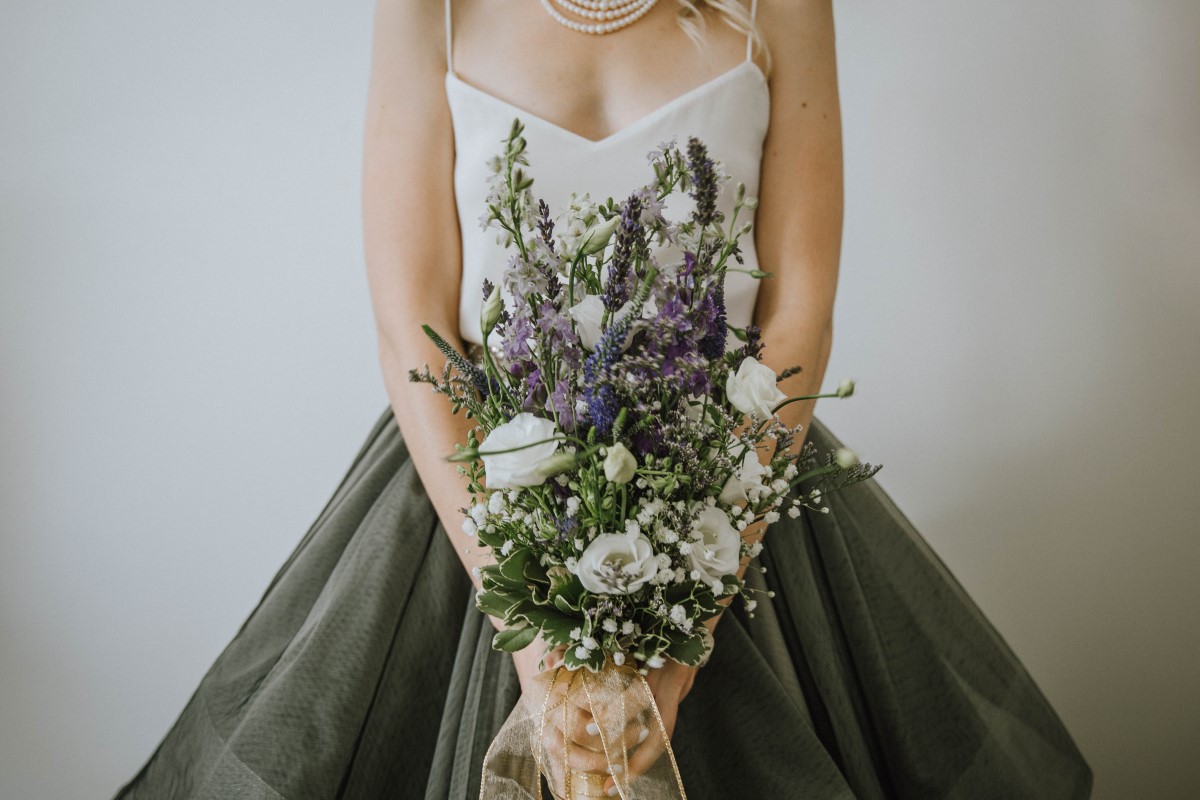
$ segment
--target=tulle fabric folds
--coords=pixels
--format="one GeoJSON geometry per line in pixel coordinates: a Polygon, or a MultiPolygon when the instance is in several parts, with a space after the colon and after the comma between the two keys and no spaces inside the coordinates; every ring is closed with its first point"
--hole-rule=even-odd
{"type": "MultiPolygon", "coordinates": [[[[815,800],[973,800],[1027,798],[1082,800],[1090,796],[1092,772],[1067,731],[1024,667],[937,556],[873,479],[826,498],[831,512],[783,519],[768,531],[766,548],[747,573],[752,584],[777,593],[748,617],[736,602],[717,627],[714,653],[681,706],[671,746],[689,799],[763,797],[815,800]]],[[[113,800],[308,800],[405,798],[455,800],[479,798],[485,753],[521,695],[510,657],[489,647],[493,629],[472,605],[472,590],[416,474],[390,408],[379,417],[330,500],[271,582],[260,602],[209,670],[158,748],[113,800]]],[[[822,450],[841,444],[818,419],[808,435],[822,450]]]]}

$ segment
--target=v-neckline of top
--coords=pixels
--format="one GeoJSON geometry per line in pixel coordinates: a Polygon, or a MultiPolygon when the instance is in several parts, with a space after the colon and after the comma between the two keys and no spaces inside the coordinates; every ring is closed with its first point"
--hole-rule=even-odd
{"type": "Polygon", "coordinates": [[[639,130],[664,114],[741,74],[749,66],[751,75],[758,77],[756,83],[769,91],[767,80],[760,67],[753,60],[747,59],[733,67],[675,97],[632,122],[599,139],[591,139],[555,123],[462,80],[453,70],[446,70],[446,82],[455,84],[478,96],[509,109],[526,122],[533,121],[585,146],[595,148],[609,144],[639,130]]]}

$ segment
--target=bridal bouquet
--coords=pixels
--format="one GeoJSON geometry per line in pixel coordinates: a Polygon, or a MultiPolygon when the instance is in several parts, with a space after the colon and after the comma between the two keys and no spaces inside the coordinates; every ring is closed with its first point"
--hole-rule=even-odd
{"type": "Polygon", "coordinates": [[[414,370],[409,377],[428,383],[478,424],[453,457],[469,477],[473,501],[464,511],[463,532],[493,553],[497,563],[480,569],[479,609],[505,622],[493,646],[515,652],[540,639],[566,652],[543,697],[522,700],[515,729],[496,738],[485,774],[484,790],[541,792],[539,773],[545,773],[555,794],[570,798],[597,772],[625,773],[617,782],[623,797],[675,796],[651,793],[627,767],[631,750],[652,745],[671,755],[665,730],[632,742],[626,734],[628,712],[613,712],[616,699],[642,706],[647,726],[657,718],[643,676],[669,659],[693,666],[705,662],[713,642],[704,622],[720,612],[720,601],[740,595],[751,613],[757,602],[736,572],[743,559],[757,555],[763,544],[744,542],[742,533],[755,521],[773,522],[804,507],[820,512],[823,495],[872,476],[879,467],[860,463],[848,449],[819,454],[811,443],[795,448],[800,429],[786,426],[775,412],[798,399],[850,396],[854,383],[844,380],[834,393],[788,398],[776,385],[783,377],[759,360],[763,345],[757,328],[734,329],[725,320],[725,276],[736,269],[761,279],[765,273],[745,269],[737,240],[751,229],[738,215],[757,204],[738,183],[730,219],[717,209],[717,197],[730,178],[695,137],[682,150],[668,141],[647,155],[654,179],[619,203],[575,196],[557,217],[533,193],[522,123],[515,119],[502,151],[493,161],[482,227],[493,228],[512,251],[499,285],[482,285],[481,360],[468,359],[427,326],[425,330],[448,360],[440,375],[414,370]],[[581,771],[572,760],[569,709],[593,718],[602,746],[600,767],[581,771]],[[664,217],[665,200],[685,191],[695,206],[684,220],[664,217]],[[683,256],[661,264],[653,247],[668,245],[683,256]],[[562,740],[556,749],[545,734],[548,723],[562,740]],[[547,745],[559,755],[557,761],[544,759],[547,745]]]}

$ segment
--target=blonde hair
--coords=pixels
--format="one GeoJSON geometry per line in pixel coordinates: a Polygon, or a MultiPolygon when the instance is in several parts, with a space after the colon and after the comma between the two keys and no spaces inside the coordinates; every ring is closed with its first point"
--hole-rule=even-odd
{"type": "Polygon", "coordinates": [[[689,38],[698,46],[704,46],[707,22],[701,9],[708,8],[716,12],[727,25],[751,39],[754,52],[762,52],[768,73],[771,65],[771,56],[756,20],[751,18],[750,10],[738,0],[678,0],[677,21],[689,38]]]}

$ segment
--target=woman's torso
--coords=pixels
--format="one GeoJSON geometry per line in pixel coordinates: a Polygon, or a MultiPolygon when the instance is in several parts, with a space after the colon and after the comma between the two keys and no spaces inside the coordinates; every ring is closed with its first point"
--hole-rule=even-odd
{"type": "MultiPolygon", "coordinates": [[[[750,57],[749,42],[744,61],[689,90],[607,136],[594,141],[522,109],[459,78],[453,68],[452,19],[447,1],[447,69],[445,84],[455,138],[454,185],[462,244],[462,275],[460,297],[460,333],[465,341],[480,343],[478,324],[484,278],[499,284],[500,273],[510,254],[496,240],[496,230],[480,228],[489,171],[487,162],[498,153],[516,116],[524,123],[534,195],[546,201],[554,215],[564,209],[572,193],[587,193],[598,202],[610,197],[619,202],[654,178],[646,156],[661,143],[675,137],[682,148],[690,135],[699,138],[731,177],[718,197],[718,207],[730,216],[736,182],[744,182],[748,196],[757,196],[763,143],[769,120],[769,90],[763,73],[750,57]]],[[[752,319],[759,281],[741,272],[732,272],[727,275],[726,300],[729,325],[744,328],[752,319]]],[[[685,194],[675,194],[666,205],[667,218],[682,219],[693,205],[685,194]]],[[[759,266],[752,234],[740,239],[745,270],[759,266]]],[[[666,247],[654,251],[661,262],[670,263],[683,257],[674,248],[666,247]]],[[[742,209],[738,221],[753,221],[752,213],[742,209]]],[[[564,28],[563,36],[584,36],[564,28]]]]}

